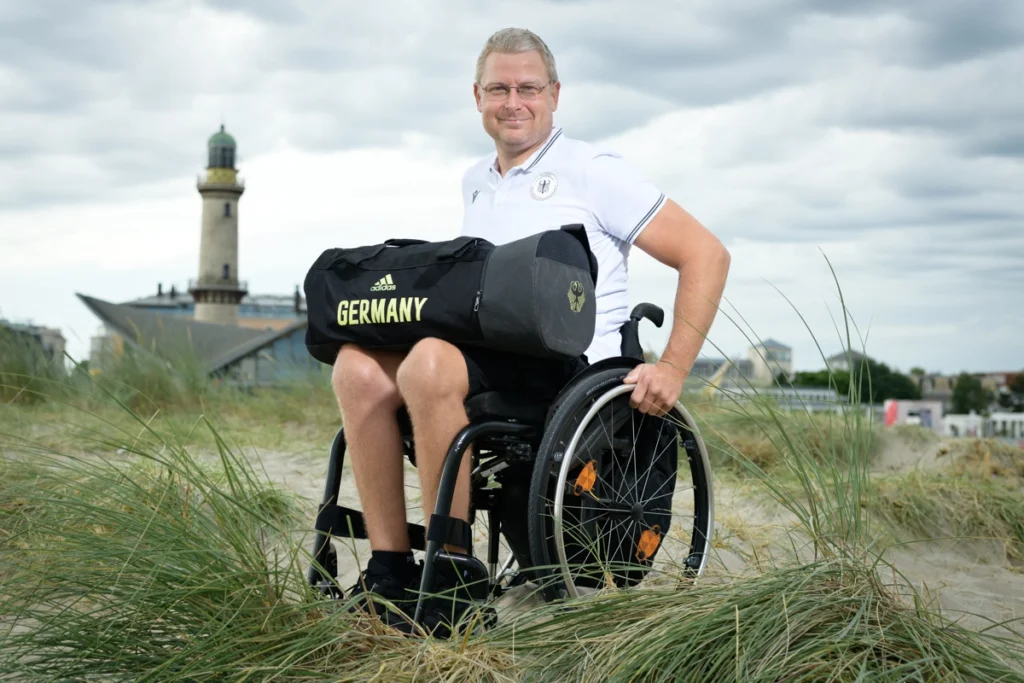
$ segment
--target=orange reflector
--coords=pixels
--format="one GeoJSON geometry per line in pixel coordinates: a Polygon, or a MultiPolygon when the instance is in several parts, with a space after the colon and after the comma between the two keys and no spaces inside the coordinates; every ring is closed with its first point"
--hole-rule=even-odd
{"type": "Polygon", "coordinates": [[[574,493],[578,496],[583,492],[590,493],[596,481],[596,467],[592,459],[584,468],[577,477],[574,488],[574,493]]]}
{"type": "Polygon", "coordinates": [[[638,548],[636,556],[638,560],[643,561],[653,556],[660,544],[661,535],[659,526],[655,525],[652,529],[644,530],[638,543],[638,548]]]}

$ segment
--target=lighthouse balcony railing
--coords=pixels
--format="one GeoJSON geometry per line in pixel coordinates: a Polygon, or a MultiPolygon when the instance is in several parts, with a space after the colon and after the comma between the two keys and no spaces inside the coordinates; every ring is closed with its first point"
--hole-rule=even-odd
{"type": "Polygon", "coordinates": [[[222,182],[210,181],[207,175],[203,174],[197,174],[197,186],[201,189],[205,188],[214,189],[221,187],[225,188],[240,187],[244,188],[245,184],[244,177],[238,174],[233,182],[222,182]]]}
{"type": "Polygon", "coordinates": [[[188,281],[188,291],[203,290],[248,291],[248,285],[247,281],[236,281],[238,280],[220,278],[216,279],[210,278],[211,279],[204,278],[196,279],[190,278],[188,281]]]}

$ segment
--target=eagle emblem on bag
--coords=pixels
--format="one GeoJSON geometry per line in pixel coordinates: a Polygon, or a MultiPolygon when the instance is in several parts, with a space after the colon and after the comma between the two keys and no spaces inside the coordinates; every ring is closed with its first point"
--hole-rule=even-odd
{"type": "Polygon", "coordinates": [[[568,293],[568,296],[570,304],[570,310],[575,313],[580,313],[585,302],[585,296],[584,287],[582,283],[578,281],[573,281],[570,285],[568,293]]]}

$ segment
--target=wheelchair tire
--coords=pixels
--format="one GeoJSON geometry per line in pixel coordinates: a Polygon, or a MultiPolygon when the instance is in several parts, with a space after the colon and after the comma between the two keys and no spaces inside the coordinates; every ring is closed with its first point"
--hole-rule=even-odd
{"type": "Polygon", "coordinates": [[[637,585],[649,575],[665,541],[680,539],[686,550],[668,558],[673,566],[663,573],[690,580],[702,574],[708,556],[713,525],[713,495],[707,451],[690,415],[679,402],[663,417],[648,416],[628,406],[632,387],[622,383],[631,368],[620,367],[603,370],[584,378],[561,399],[550,416],[532,468],[528,515],[532,581],[539,583],[546,601],[578,596],[578,588],[599,588],[613,584],[621,589],[637,585]],[[672,505],[679,487],[680,464],[685,462],[692,484],[692,512],[677,518],[672,505]],[[692,520],[692,532],[680,527],[692,520]],[[589,533],[587,540],[580,539],[579,530],[589,533]]]}

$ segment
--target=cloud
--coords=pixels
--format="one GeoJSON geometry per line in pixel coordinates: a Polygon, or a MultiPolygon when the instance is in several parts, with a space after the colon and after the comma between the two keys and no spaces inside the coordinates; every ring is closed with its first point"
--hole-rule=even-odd
{"type": "MultiPolygon", "coordinates": [[[[1005,311],[1024,283],[1024,207],[1019,198],[1024,169],[1024,96],[1018,71],[1024,56],[1024,4],[1006,1],[909,3],[784,0],[773,3],[647,3],[643,9],[610,0],[492,5],[471,2],[281,3],[268,0],[164,0],[159,2],[21,3],[0,7],[0,301],[4,313],[73,322],[77,334],[96,323],[69,294],[76,289],[119,301],[192,276],[197,263],[199,203],[194,183],[205,162],[205,140],[223,120],[239,142],[239,162],[248,187],[241,206],[241,269],[259,291],[291,292],[315,253],[326,245],[402,233],[441,238],[460,227],[458,179],[470,160],[491,150],[470,97],[474,63],[486,36],[505,25],[529,25],[552,45],[564,85],[557,119],[570,135],[615,148],[721,237],[735,255],[727,296],[759,333],[793,343],[798,365],[813,366],[817,350],[777,286],[836,347],[831,328],[838,301],[827,257],[859,322],[872,328],[868,349],[905,367],[1018,367],[1021,323],[1005,311]]],[[[673,274],[634,251],[632,297],[672,306],[673,274]]],[[[723,317],[713,331],[730,354],[745,347],[743,335],[723,317]]],[[[667,329],[649,338],[663,344],[667,329]]]]}

